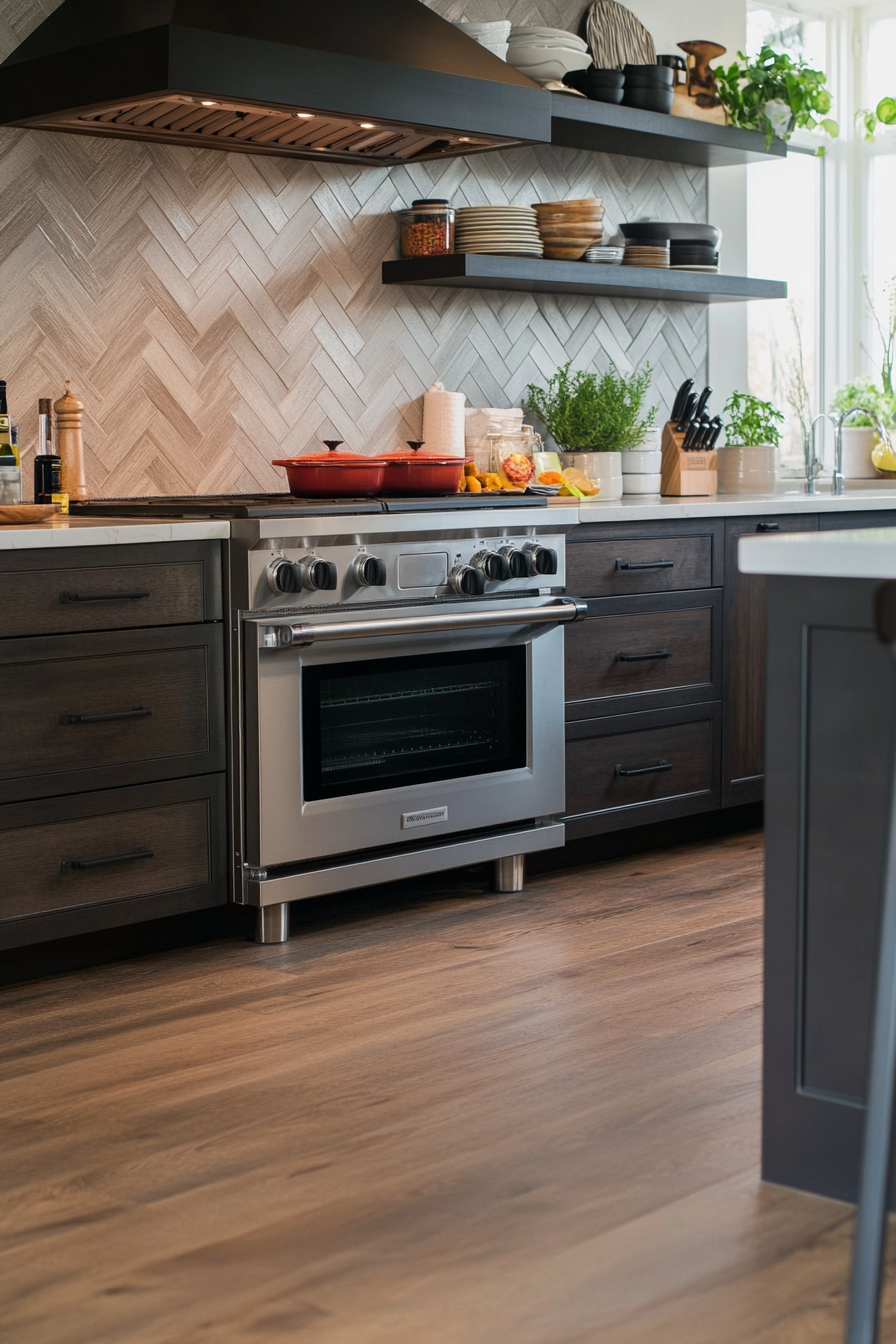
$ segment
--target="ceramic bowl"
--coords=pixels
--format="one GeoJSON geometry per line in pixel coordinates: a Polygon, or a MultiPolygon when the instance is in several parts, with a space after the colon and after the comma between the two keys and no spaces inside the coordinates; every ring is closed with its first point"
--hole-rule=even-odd
{"type": "Polygon", "coordinates": [[[517,25],[511,27],[511,38],[523,38],[535,41],[546,40],[561,41],[565,44],[575,48],[586,49],[587,45],[586,41],[570,31],[535,25],[517,25]]]}
{"type": "Polygon", "coordinates": [[[512,45],[508,47],[507,60],[508,64],[537,81],[556,80],[561,82],[568,71],[586,68],[591,59],[589,53],[560,48],[553,51],[540,48],[515,49],[512,45]]]}
{"type": "Polygon", "coordinates": [[[630,88],[626,85],[622,101],[623,105],[638,109],[667,114],[671,113],[675,97],[674,89],[663,90],[658,88],[655,92],[642,88],[630,88]]]}

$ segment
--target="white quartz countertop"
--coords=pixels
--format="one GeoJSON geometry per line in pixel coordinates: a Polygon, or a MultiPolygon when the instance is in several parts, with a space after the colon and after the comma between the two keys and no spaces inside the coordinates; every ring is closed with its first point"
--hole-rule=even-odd
{"type": "Polygon", "coordinates": [[[599,500],[579,504],[579,523],[656,521],[745,516],[760,514],[785,514],[843,512],[896,509],[896,483],[875,482],[869,489],[849,489],[842,495],[834,496],[829,493],[829,485],[822,486],[816,495],[808,495],[800,488],[753,495],[721,495],[705,497],[658,497],[627,495],[618,500],[599,500]]]}
{"type": "Polygon", "coordinates": [[[24,525],[0,525],[0,550],[30,550],[67,547],[147,543],[151,542],[226,539],[230,534],[229,522],[225,520],[162,520],[79,518],[58,515],[47,522],[24,525]]]}
{"type": "Polygon", "coordinates": [[[814,577],[896,579],[896,529],[886,528],[857,529],[839,531],[799,533],[743,537],[739,544],[739,567],[742,572],[769,575],[814,577]]]}

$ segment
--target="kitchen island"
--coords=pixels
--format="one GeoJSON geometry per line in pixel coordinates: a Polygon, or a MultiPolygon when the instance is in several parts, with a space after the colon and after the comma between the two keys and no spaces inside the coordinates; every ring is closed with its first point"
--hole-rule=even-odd
{"type": "Polygon", "coordinates": [[[862,1131],[875,959],[890,792],[896,737],[896,674],[888,650],[875,636],[873,606],[881,581],[896,578],[896,535],[886,528],[743,539],[739,566],[746,575],[765,577],[768,588],[765,977],[763,1108],[763,1173],[767,1180],[850,1201],[855,1198],[862,1131]]]}

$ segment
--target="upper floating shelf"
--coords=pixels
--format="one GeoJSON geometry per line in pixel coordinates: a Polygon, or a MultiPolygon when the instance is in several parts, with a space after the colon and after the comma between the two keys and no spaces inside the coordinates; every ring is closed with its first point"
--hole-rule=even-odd
{"type": "Polygon", "coordinates": [[[474,254],[453,254],[447,256],[387,261],[383,263],[383,284],[423,285],[549,293],[565,293],[614,298],[628,298],[707,303],[787,298],[786,282],[719,274],[590,264],[585,262],[553,261],[535,258],[474,254]]]}
{"type": "Polygon", "coordinates": [[[776,138],[767,150],[764,134],[725,126],[552,93],[552,144],[564,147],[681,163],[702,167],[730,166],[782,158],[788,153],[786,143],[776,138]]]}

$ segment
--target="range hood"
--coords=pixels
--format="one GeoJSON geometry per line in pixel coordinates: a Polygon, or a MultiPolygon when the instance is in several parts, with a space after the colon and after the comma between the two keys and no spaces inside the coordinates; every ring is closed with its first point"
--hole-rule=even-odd
{"type": "Polygon", "coordinates": [[[283,156],[386,165],[441,158],[522,143],[550,141],[550,98],[541,88],[470,39],[418,0],[65,0],[0,66],[0,124],[283,156]]]}

